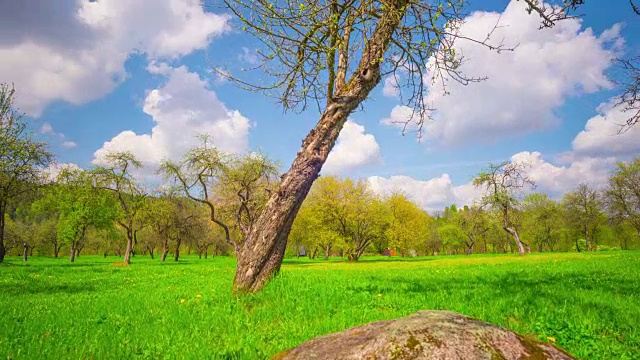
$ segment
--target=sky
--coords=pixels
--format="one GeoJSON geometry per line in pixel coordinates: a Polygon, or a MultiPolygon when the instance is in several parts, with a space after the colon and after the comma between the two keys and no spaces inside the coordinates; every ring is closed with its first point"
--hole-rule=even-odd
{"type": "MultiPolygon", "coordinates": [[[[485,81],[464,86],[450,81],[446,95],[438,84],[428,86],[427,101],[436,108],[420,139],[411,131],[403,133],[396,123],[407,119],[408,109],[402,106],[391,78],[383,80],[360,109],[351,115],[321,173],[368,179],[374,191],[382,195],[401,190],[426,210],[437,211],[450,204],[470,204],[482,194],[470,184],[474,176],[491,162],[510,160],[526,163],[529,177],[537,183],[537,189],[557,199],[583,182],[596,187],[604,187],[617,162],[628,160],[640,154],[640,125],[618,135],[618,126],[627,116],[611,105],[620,89],[614,83],[621,78],[613,59],[640,56],[640,16],[634,15],[627,1],[589,1],[579,10],[583,17],[564,21],[550,29],[539,30],[539,17],[525,13],[523,1],[493,0],[472,0],[461,33],[483,39],[496,22],[500,23],[491,40],[515,47],[515,51],[498,53],[461,40],[455,46],[467,59],[461,69],[469,75],[488,77],[485,81]]],[[[320,117],[316,107],[301,113],[287,113],[270,98],[241,89],[218,75],[213,69],[251,67],[256,62],[255,44],[231,15],[218,7],[203,7],[195,0],[29,0],[3,3],[0,22],[0,82],[13,83],[16,90],[15,105],[25,114],[38,139],[50,142],[59,164],[74,164],[85,169],[97,163],[110,151],[132,151],[145,165],[139,177],[152,178],[161,159],[176,159],[197,142],[196,134],[207,133],[222,151],[241,154],[259,150],[281,163],[282,171],[287,171],[304,138],[320,117]]]]}

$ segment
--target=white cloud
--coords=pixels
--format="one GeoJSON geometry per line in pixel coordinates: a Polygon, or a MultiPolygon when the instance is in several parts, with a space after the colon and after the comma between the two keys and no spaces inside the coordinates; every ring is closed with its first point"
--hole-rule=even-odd
{"type": "MultiPolygon", "coordinates": [[[[553,127],[559,121],[552,111],[562,105],[567,96],[582,92],[590,93],[612,86],[604,74],[622,43],[619,33],[620,25],[615,25],[597,37],[590,28],[582,30],[580,19],[564,20],[551,29],[539,30],[539,17],[525,12],[523,2],[511,1],[503,13],[476,12],[467,18],[461,28],[462,35],[483,40],[499,20],[500,26],[494,31],[490,43],[495,46],[503,42],[508,46],[517,46],[514,51],[497,53],[475,43],[462,39],[456,41],[456,54],[462,54],[468,60],[459,69],[468,76],[481,77],[487,76],[489,80],[464,86],[450,79],[445,82],[450,95],[446,95],[441,81],[436,81],[430,88],[426,99],[428,106],[437,109],[434,115],[435,121],[425,124],[426,136],[447,145],[474,142],[490,142],[510,136],[553,127]]],[[[397,106],[388,119],[382,121],[387,124],[406,121],[408,110],[397,106]]]]}
{"type": "Polygon", "coordinates": [[[66,136],[62,133],[54,130],[52,125],[48,123],[44,123],[39,130],[40,133],[46,135],[50,140],[60,144],[64,149],[69,149],[77,147],[77,143],[73,141],[65,140],[66,136]]]}
{"type": "Polygon", "coordinates": [[[48,179],[51,181],[55,180],[56,178],[60,173],[63,169],[75,170],[79,170],[81,169],[77,164],[73,163],[51,163],[44,171],[46,174],[48,179]]]}
{"type": "Polygon", "coordinates": [[[49,123],[45,123],[41,126],[40,131],[43,134],[54,134],[53,127],[49,123]]]}
{"type": "Polygon", "coordinates": [[[537,186],[536,191],[548,193],[551,197],[557,197],[566,192],[574,190],[581,183],[586,183],[595,187],[599,187],[604,186],[607,182],[611,171],[617,160],[613,157],[603,158],[598,158],[584,157],[575,159],[569,166],[562,166],[554,165],[544,160],[542,154],[538,152],[528,152],[524,151],[510,157],[512,161],[528,165],[527,173],[537,186]]]}
{"type": "Polygon", "coordinates": [[[619,133],[622,124],[626,124],[629,114],[614,106],[614,100],[601,104],[597,110],[599,114],[589,119],[585,125],[585,129],[578,134],[573,141],[572,146],[575,153],[586,155],[606,154],[615,155],[632,155],[637,154],[640,150],[640,126],[633,126],[623,133],[619,133]]]}
{"type": "Polygon", "coordinates": [[[336,144],[329,155],[322,169],[322,173],[327,174],[343,174],[348,171],[370,164],[376,163],[381,161],[380,148],[374,136],[365,132],[365,127],[349,120],[345,124],[337,140],[336,144]]]}
{"type": "Polygon", "coordinates": [[[68,149],[69,149],[77,147],[77,143],[73,141],[65,141],[62,143],[62,147],[68,149]]]}
{"type": "Polygon", "coordinates": [[[393,74],[387,76],[384,80],[383,93],[384,96],[389,97],[398,97],[400,93],[399,88],[398,80],[400,80],[393,74]]]}
{"type": "Polygon", "coordinates": [[[101,97],[108,93],[126,78],[125,61],[133,54],[144,54],[151,59],[162,58],[176,58],[206,47],[212,38],[228,30],[228,17],[205,12],[197,0],[113,0],[109,1],[65,0],[53,3],[47,0],[33,0],[24,4],[3,6],[3,12],[0,18],[0,34],[0,79],[15,83],[17,88],[16,105],[31,116],[39,116],[46,106],[53,101],[62,100],[75,104],[81,104],[101,97]]]}
{"type": "MultiPolygon", "coordinates": [[[[153,65],[169,77],[165,85],[149,92],[145,99],[143,107],[144,112],[152,117],[155,125],[149,134],[137,134],[132,131],[124,131],[114,137],[94,153],[94,162],[99,163],[107,152],[120,151],[130,151],[148,166],[157,166],[163,158],[177,159],[189,148],[199,142],[196,136],[200,134],[206,134],[210,136],[213,145],[226,152],[239,153],[246,151],[248,146],[248,132],[251,122],[237,111],[227,109],[213,91],[207,89],[208,83],[200,78],[198,74],[191,72],[184,66],[173,68],[160,64],[153,65]]],[[[150,168],[148,173],[156,170],[150,168]]]]}
{"type": "Polygon", "coordinates": [[[387,196],[395,192],[401,192],[424,209],[428,211],[441,211],[444,207],[452,204],[456,204],[462,206],[466,204],[468,205],[481,198],[481,191],[475,188],[470,184],[455,186],[448,174],[443,174],[439,177],[425,180],[420,180],[407,176],[392,176],[388,178],[376,176],[369,177],[368,181],[373,191],[382,196],[387,196]]]}
{"type": "MultiPolygon", "coordinates": [[[[566,192],[574,190],[581,183],[586,183],[595,187],[600,187],[606,184],[612,168],[615,164],[615,158],[584,158],[576,160],[568,166],[561,166],[552,164],[546,161],[539,152],[528,152],[524,151],[511,156],[512,161],[527,165],[526,170],[527,174],[535,183],[538,187],[532,191],[544,192],[557,199],[566,192]]],[[[428,211],[440,211],[446,206],[453,204],[460,206],[470,205],[482,198],[482,190],[474,187],[471,182],[460,185],[454,185],[449,174],[442,174],[440,177],[422,180],[417,179],[407,176],[392,176],[387,178],[376,176],[367,178],[374,192],[382,196],[386,196],[396,191],[402,192],[424,209],[428,211]]],[[[531,192],[531,189],[525,189],[525,193],[531,192]]]]}

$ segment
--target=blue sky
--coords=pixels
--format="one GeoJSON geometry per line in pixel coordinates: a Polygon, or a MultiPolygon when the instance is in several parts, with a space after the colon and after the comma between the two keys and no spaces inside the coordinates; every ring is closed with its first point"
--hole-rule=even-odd
{"type": "MultiPolygon", "coordinates": [[[[302,139],[318,120],[318,111],[313,107],[301,114],[285,113],[272,99],[239,89],[210,71],[215,67],[237,68],[251,65],[254,42],[239,30],[234,19],[219,9],[205,10],[192,0],[114,0],[110,1],[62,0],[53,4],[47,0],[10,4],[0,16],[0,82],[13,82],[17,92],[17,104],[25,111],[39,137],[50,142],[59,162],[87,167],[110,150],[131,150],[147,164],[141,176],[152,174],[160,158],[177,156],[195,142],[195,132],[209,132],[222,150],[238,153],[259,149],[280,162],[285,171],[298,150],[302,139]]],[[[480,194],[469,184],[473,176],[490,162],[512,159],[530,164],[530,176],[538,183],[539,189],[556,197],[583,182],[602,187],[615,162],[638,155],[638,127],[615,137],[616,124],[626,115],[607,105],[618,90],[611,81],[620,76],[611,65],[614,57],[640,56],[640,17],[633,14],[628,2],[586,1],[581,20],[568,20],[551,29],[537,30],[538,19],[525,13],[522,2],[502,0],[474,0],[462,33],[482,38],[500,16],[501,29],[493,36],[509,45],[517,45],[515,52],[499,54],[461,42],[456,46],[470,58],[463,68],[469,74],[490,77],[484,83],[450,87],[448,97],[436,86],[429,87],[428,100],[438,108],[434,121],[427,124],[421,143],[410,131],[403,136],[392,120],[404,120],[403,109],[392,88],[380,83],[361,111],[355,112],[345,127],[323,173],[369,178],[374,190],[382,194],[401,189],[426,209],[436,210],[450,203],[469,203],[480,194]]]]}

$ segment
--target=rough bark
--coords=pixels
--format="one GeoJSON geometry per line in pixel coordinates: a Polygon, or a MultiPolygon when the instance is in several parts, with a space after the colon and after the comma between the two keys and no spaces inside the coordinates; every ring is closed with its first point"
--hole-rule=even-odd
{"type": "Polygon", "coordinates": [[[1,264],[4,260],[6,254],[6,250],[4,242],[5,228],[5,208],[4,206],[0,206],[0,262],[1,264]]]}
{"type": "Polygon", "coordinates": [[[519,236],[518,232],[514,229],[505,226],[504,229],[506,231],[510,234],[511,234],[515,242],[518,247],[520,255],[525,255],[525,250],[523,244],[520,239],[519,236]]]}
{"type": "Polygon", "coordinates": [[[24,243],[23,246],[23,261],[27,261],[29,247],[27,243],[24,243]]]}
{"type": "Polygon", "coordinates": [[[74,242],[71,243],[70,256],[70,262],[74,262],[76,254],[76,243],[74,242]]]}
{"type": "Polygon", "coordinates": [[[330,253],[330,247],[328,244],[325,248],[325,254],[324,258],[325,260],[329,259],[330,253]]]}
{"type": "Polygon", "coordinates": [[[590,251],[590,236],[589,231],[587,226],[585,226],[585,251],[590,251]]]}
{"type": "Polygon", "coordinates": [[[370,92],[380,82],[380,64],[377,60],[383,58],[391,38],[406,11],[407,0],[389,2],[372,35],[367,44],[355,74],[348,83],[336,90],[334,98],[330,99],[317,124],[303,141],[302,146],[287,173],[283,175],[279,188],[272,194],[260,216],[237,253],[237,267],[233,287],[234,293],[258,292],[270,278],[278,273],[283,258],[289,232],[296,215],[312,184],[318,176],[322,167],[335,143],[346,120],[356,107],[364,101],[370,92]]]}
{"type": "Polygon", "coordinates": [[[130,265],[130,261],[133,249],[133,240],[131,236],[128,236],[127,241],[127,246],[125,251],[124,258],[123,262],[128,265],[129,263],[130,265]]]}
{"type": "Polygon", "coordinates": [[[178,261],[179,259],[179,251],[180,253],[179,247],[177,247],[174,253],[174,261],[178,261]]]}

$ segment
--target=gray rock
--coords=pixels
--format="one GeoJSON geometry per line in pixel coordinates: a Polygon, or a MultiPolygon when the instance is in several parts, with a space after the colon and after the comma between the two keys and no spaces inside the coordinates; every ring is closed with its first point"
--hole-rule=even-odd
{"type": "Polygon", "coordinates": [[[448,311],[423,311],[401,319],[375,322],[341,332],[316,338],[302,344],[297,347],[275,355],[272,359],[285,360],[311,360],[316,359],[331,360],[335,359],[350,360],[469,360],[553,359],[564,360],[575,359],[570,355],[552,345],[529,339],[500,327],[448,311]]]}

